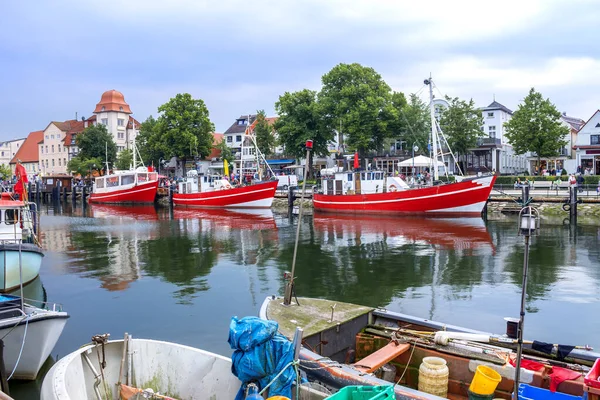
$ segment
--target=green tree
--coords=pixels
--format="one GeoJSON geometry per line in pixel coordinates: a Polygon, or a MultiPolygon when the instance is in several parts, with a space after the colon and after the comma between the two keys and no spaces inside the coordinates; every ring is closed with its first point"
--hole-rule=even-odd
{"type": "Polygon", "coordinates": [[[133,163],[133,154],[132,150],[127,149],[122,151],[118,154],[115,166],[118,170],[128,170],[133,163]]]}
{"type": "Polygon", "coordinates": [[[231,164],[235,159],[235,158],[231,149],[226,143],[224,139],[217,143],[214,147],[221,152],[221,159],[226,160],[231,166],[231,164]]]}
{"type": "Polygon", "coordinates": [[[12,178],[12,171],[9,165],[5,164],[1,164],[0,167],[0,179],[5,180],[12,178]]]}
{"type": "Polygon", "coordinates": [[[158,108],[160,115],[158,119],[156,134],[161,136],[159,140],[166,152],[167,157],[177,156],[182,161],[184,166],[187,159],[195,157],[207,157],[213,149],[213,138],[214,126],[209,117],[209,112],[203,100],[199,99],[193,99],[189,93],[175,95],[176,96],[158,108]]]}
{"type": "Polygon", "coordinates": [[[416,144],[420,149],[426,149],[431,131],[431,123],[430,110],[427,104],[420,99],[416,94],[410,94],[407,104],[400,111],[399,119],[404,120],[404,129],[401,136],[407,143],[407,148],[412,148],[412,146],[416,144]]]}
{"type": "Polygon", "coordinates": [[[76,143],[79,149],[78,158],[81,160],[85,160],[95,158],[108,162],[110,166],[114,165],[117,153],[117,147],[112,135],[107,130],[106,125],[98,124],[87,127],[82,133],[76,137],[76,143]]]}
{"type": "Polygon", "coordinates": [[[136,145],[144,162],[148,164],[159,165],[161,159],[167,159],[165,145],[161,139],[161,135],[158,129],[158,121],[150,115],[143,123],[141,123],[139,132],[136,138],[136,145]]]}
{"type": "Polygon", "coordinates": [[[318,96],[319,103],[322,107],[326,125],[331,132],[342,124],[344,135],[347,139],[346,143],[350,148],[357,149],[361,155],[370,150],[381,150],[384,140],[390,132],[389,122],[395,120],[397,115],[391,101],[391,89],[374,69],[356,63],[352,64],[339,64],[321,78],[323,86],[318,96]]]}
{"type": "Polygon", "coordinates": [[[542,157],[551,157],[558,156],[560,151],[567,143],[564,136],[569,133],[569,129],[561,124],[560,119],[561,114],[549,99],[544,99],[541,93],[537,92],[532,87],[529,93],[525,98],[523,102],[514,113],[510,121],[504,124],[506,131],[505,136],[514,149],[517,154],[522,154],[529,151],[536,153],[539,165],[542,157]]]}
{"type": "Polygon", "coordinates": [[[102,158],[98,157],[90,158],[83,158],[79,155],[70,160],[67,166],[69,171],[75,175],[79,174],[83,177],[90,175],[92,171],[98,170],[102,170],[103,166],[102,158]]]}
{"type": "Polygon", "coordinates": [[[273,134],[273,129],[266,119],[266,114],[264,110],[258,110],[256,120],[254,131],[258,148],[262,154],[266,157],[272,154],[275,146],[275,137],[273,134]]]}
{"type": "Polygon", "coordinates": [[[279,141],[285,148],[285,153],[298,159],[305,157],[305,144],[308,139],[313,140],[313,150],[310,157],[307,161],[309,176],[312,176],[312,161],[313,155],[321,156],[325,156],[329,154],[328,145],[333,139],[334,135],[334,131],[326,127],[323,122],[322,111],[317,101],[317,95],[315,91],[305,89],[300,91],[291,93],[285,92],[275,104],[275,109],[279,117],[274,127],[277,132],[279,137],[279,141]]]}
{"type": "Polygon", "coordinates": [[[449,104],[448,108],[443,109],[439,122],[440,127],[445,135],[452,150],[456,155],[465,155],[473,148],[477,146],[477,139],[485,135],[481,128],[483,124],[482,112],[476,107],[474,102],[471,98],[468,102],[459,99],[446,96],[446,100],[449,104]]]}

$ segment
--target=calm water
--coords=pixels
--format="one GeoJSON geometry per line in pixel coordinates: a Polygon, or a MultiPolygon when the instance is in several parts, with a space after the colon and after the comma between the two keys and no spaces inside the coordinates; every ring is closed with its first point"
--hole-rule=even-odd
{"type": "MultiPolygon", "coordinates": [[[[115,340],[128,331],[132,336],[172,341],[227,355],[232,354],[227,343],[229,319],[233,316],[256,315],[264,297],[283,292],[283,272],[290,269],[295,229],[287,216],[264,211],[256,212],[159,210],[149,207],[134,208],[114,206],[52,209],[42,206],[43,245],[47,252],[41,272],[41,280],[49,301],[62,303],[71,316],[53,354],[54,358],[61,357],[90,341],[91,335],[109,332],[115,340]]],[[[519,309],[524,246],[522,237],[517,236],[514,222],[484,222],[479,219],[442,220],[426,219],[356,218],[320,215],[304,217],[297,266],[297,292],[299,296],[312,296],[387,308],[392,310],[472,328],[501,333],[505,331],[504,316],[518,316],[519,309]]],[[[540,235],[532,239],[525,329],[527,338],[564,344],[589,344],[600,350],[600,245],[600,227],[576,227],[543,224],[540,235]]],[[[39,383],[14,386],[13,394],[18,398],[34,398],[39,383]]],[[[44,292],[34,287],[33,293],[44,292]]]]}

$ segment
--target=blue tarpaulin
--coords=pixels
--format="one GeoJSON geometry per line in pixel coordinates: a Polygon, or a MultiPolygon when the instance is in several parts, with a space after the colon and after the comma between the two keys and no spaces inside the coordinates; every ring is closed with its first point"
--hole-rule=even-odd
{"type": "MultiPolygon", "coordinates": [[[[278,333],[278,324],[274,321],[268,321],[255,317],[245,317],[241,319],[233,316],[230,323],[228,344],[235,350],[232,356],[232,373],[240,379],[243,383],[235,400],[244,400],[244,392],[247,384],[251,382],[257,383],[260,390],[267,386],[283,368],[293,360],[294,348],[291,342],[284,336],[278,333]]],[[[269,397],[278,395],[292,398],[292,385],[296,377],[295,369],[291,364],[269,388],[269,397]]]]}

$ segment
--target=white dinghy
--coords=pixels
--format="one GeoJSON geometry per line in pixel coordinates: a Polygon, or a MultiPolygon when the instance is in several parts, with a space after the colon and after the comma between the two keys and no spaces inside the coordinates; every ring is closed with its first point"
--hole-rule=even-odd
{"type": "Polygon", "coordinates": [[[48,372],[43,382],[41,393],[41,400],[76,400],[127,399],[146,398],[157,399],[234,399],[242,383],[231,372],[231,359],[199,349],[169,342],[143,339],[134,339],[107,341],[108,334],[93,337],[94,343],[83,347],[59,360],[48,372]]]}

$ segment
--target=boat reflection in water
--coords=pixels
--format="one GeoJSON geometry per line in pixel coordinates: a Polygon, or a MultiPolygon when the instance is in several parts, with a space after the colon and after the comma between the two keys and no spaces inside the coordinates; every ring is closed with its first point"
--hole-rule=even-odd
{"type": "Polygon", "coordinates": [[[155,206],[151,204],[147,205],[125,205],[89,204],[89,216],[96,218],[123,218],[139,220],[158,220],[158,214],[155,206]]]}
{"type": "Polygon", "coordinates": [[[315,214],[313,219],[315,229],[323,232],[345,241],[352,238],[356,241],[364,242],[379,241],[385,238],[387,242],[393,241],[399,245],[413,243],[419,243],[428,244],[446,249],[465,250],[471,250],[482,247],[494,248],[491,236],[488,232],[484,222],[481,218],[436,218],[414,217],[382,217],[362,215],[358,218],[352,215],[331,215],[315,214]]]}
{"type": "MultiPolygon", "coordinates": [[[[43,307],[47,300],[47,295],[41,281],[41,279],[38,275],[34,280],[23,286],[23,296],[27,303],[35,305],[39,307],[43,307]]],[[[21,291],[19,287],[7,294],[17,296],[21,296],[21,291]]]]}
{"type": "Polygon", "coordinates": [[[242,210],[222,209],[183,209],[175,208],[173,211],[173,219],[180,220],[192,220],[197,219],[203,222],[208,221],[217,229],[222,228],[240,230],[248,230],[252,231],[263,230],[276,230],[277,228],[273,214],[270,209],[246,209],[242,210]]]}

